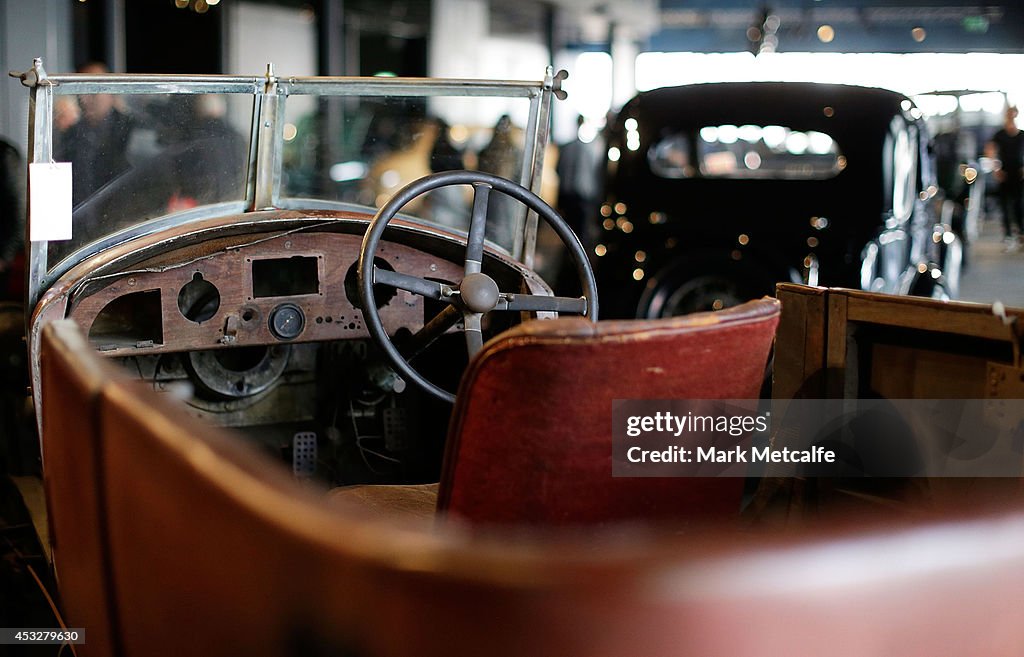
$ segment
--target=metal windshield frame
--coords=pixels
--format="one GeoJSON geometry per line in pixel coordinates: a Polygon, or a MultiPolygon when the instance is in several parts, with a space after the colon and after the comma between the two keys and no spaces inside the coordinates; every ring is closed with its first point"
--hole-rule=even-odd
{"type": "MultiPolygon", "coordinates": [[[[530,103],[524,134],[523,167],[519,184],[539,194],[545,151],[549,136],[551,97],[565,98],[560,85],[566,74],[547,68],[542,81],[522,81],[385,77],[280,77],[269,64],[264,76],[192,75],[86,74],[47,75],[40,57],[34,60],[31,69],[16,75],[29,90],[29,163],[53,162],[53,103],[57,95],[100,94],[246,94],[254,98],[244,204],[239,210],[252,211],[292,206],[281,194],[284,109],[289,95],[385,97],[492,97],[526,98],[530,103]]],[[[47,288],[75,264],[111,245],[108,238],[84,246],[51,268],[48,258],[48,241],[29,241],[33,219],[31,207],[27,207],[26,233],[28,290],[27,303],[33,308],[47,288]]],[[[511,256],[532,270],[536,243],[537,215],[531,211],[514,239],[511,256]]],[[[166,228],[166,216],[142,222],[116,234],[119,243],[166,228]]],[[[225,203],[182,214],[175,223],[193,222],[225,213],[225,203]]]]}

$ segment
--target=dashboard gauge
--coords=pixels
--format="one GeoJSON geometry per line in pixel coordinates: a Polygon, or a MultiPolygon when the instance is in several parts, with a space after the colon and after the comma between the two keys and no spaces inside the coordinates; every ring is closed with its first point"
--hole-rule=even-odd
{"type": "Polygon", "coordinates": [[[274,308],[269,315],[269,327],[272,334],[279,339],[286,340],[293,340],[302,333],[305,323],[304,313],[298,306],[292,303],[283,303],[274,308]]]}

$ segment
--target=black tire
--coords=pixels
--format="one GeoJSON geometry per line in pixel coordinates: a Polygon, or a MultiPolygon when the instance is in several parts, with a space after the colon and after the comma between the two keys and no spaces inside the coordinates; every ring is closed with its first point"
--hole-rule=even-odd
{"type": "Polygon", "coordinates": [[[675,270],[666,270],[654,277],[652,286],[645,291],[638,304],[637,317],[651,319],[672,317],[696,312],[715,311],[737,305],[749,300],[772,294],[774,290],[774,280],[766,274],[748,266],[729,267],[716,263],[703,266],[697,265],[675,270]]]}

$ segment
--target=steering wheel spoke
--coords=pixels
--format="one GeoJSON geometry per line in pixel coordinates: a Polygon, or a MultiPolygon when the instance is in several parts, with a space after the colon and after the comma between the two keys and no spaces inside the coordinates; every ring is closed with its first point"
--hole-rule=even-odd
{"type": "Polygon", "coordinates": [[[378,267],[374,264],[373,271],[373,283],[385,285],[414,293],[428,298],[437,300],[446,298],[446,286],[442,283],[428,280],[378,267]]]}
{"type": "Polygon", "coordinates": [[[459,323],[463,318],[463,313],[454,306],[449,305],[434,317],[422,328],[401,345],[400,352],[405,359],[411,361],[425,350],[452,327],[459,323]]]}
{"type": "Polygon", "coordinates": [[[588,303],[585,297],[572,298],[574,297],[544,296],[521,294],[512,294],[504,293],[500,298],[495,308],[497,310],[533,312],[542,312],[549,311],[561,313],[571,313],[583,315],[587,314],[588,303]]]}
{"type": "Polygon", "coordinates": [[[483,347],[482,324],[482,313],[465,312],[464,315],[464,322],[465,326],[464,330],[468,353],[470,360],[483,347]]]}
{"type": "Polygon", "coordinates": [[[474,195],[465,260],[465,274],[468,275],[480,272],[482,268],[483,248],[486,232],[486,218],[491,186],[485,183],[473,183],[474,195]]]}

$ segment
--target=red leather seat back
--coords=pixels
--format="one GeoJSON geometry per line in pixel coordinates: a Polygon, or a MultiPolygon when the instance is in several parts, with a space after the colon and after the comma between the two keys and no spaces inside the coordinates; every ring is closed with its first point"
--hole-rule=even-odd
{"type": "Polygon", "coordinates": [[[703,313],[664,320],[629,320],[592,323],[578,317],[524,323],[486,345],[463,378],[452,421],[438,503],[438,509],[474,522],[557,524],[590,524],[630,519],[688,520],[718,518],[738,514],[742,495],[743,479],[673,478],[612,478],[612,400],[617,399],[757,399],[779,315],[778,301],[767,298],[715,313],[703,313]]]}

